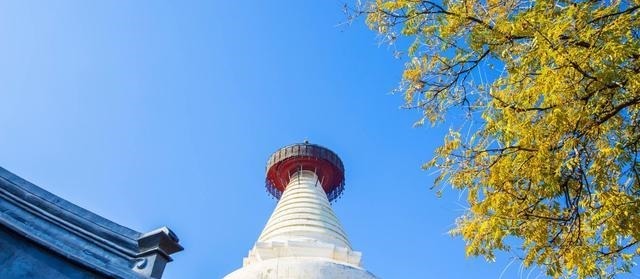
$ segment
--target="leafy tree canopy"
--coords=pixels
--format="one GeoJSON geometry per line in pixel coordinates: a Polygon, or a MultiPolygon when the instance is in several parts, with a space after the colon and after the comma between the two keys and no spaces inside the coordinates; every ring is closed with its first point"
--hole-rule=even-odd
{"type": "Polygon", "coordinates": [[[389,39],[408,38],[414,42],[408,47],[408,60],[400,84],[407,106],[424,111],[422,122],[441,123],[452,108],[465,108],[471,116],[460,127],[471,127],[470,132],[451,131],[425,167],[439,170],[436,187],[447,185],[468,192],[469,209],[458,219],[452,233],[465,239],[467,255],[480,255],[492,260],[497,250],[517,251],[525,265],[541,265],[552,277],[610,277],[629,271],[640,254],[640,42],[640,0],[618,1],[447,0],[439,1],[402,0],[378,0],[364,5],[362,11],[370,28],[389,39]],[[483,74],[494,77],[478,83],[483,74]]]}

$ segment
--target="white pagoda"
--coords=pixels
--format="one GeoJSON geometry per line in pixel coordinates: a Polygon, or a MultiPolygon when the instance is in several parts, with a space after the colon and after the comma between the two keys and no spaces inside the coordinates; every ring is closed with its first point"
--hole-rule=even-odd
{"type": "Polygon", "coordinates": [[[334,278],[372,279],[377,277],[363,269],[361,262],[361,253],[353,250],[341,225],[331,207],[330,202],[338,198],[344,189],[344,167],[339,157],[333,151],[321,146],[305,142],[284,147],[272,154],[268,162],[266,183],[268,191],[280,200],[254,246],[249,252],[248,256],[244,258],[243,267],[226,276],[227,279],[249,279],[253,278],[268,279],[291,279],[298,278],[311,279],[334,278]]]}

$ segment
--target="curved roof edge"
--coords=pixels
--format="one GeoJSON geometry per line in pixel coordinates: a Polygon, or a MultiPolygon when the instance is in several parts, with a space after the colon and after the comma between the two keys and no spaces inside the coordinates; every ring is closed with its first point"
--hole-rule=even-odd
{"type": "Polygon", "coordinates": [[[170,255],[183,250],[176,235],[169,229],[165,227],[146,233],[141,233],[113,222],[67,201],[35,185],[0,167],[0,226],[6,227],[66,259],[106,276],[122,278],[161,278],[165,265],[172,260],[170,255]]]}

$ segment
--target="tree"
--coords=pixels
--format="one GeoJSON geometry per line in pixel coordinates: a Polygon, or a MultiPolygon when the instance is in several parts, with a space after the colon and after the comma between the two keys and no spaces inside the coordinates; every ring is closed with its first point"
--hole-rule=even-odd
{"type": "Polygon", "coordinates": [[[409,39],[408,56],[400,87],[408,107],[422,110],[425,116],[417,123],[441,124],[452,111],[467,111],[468,119],[446,136],[443,144],[424,168],[436,168],[439,172],[435,186],[440,190],[446,185],[468,192],[469,209],[458,219],[452,233],[466,240],[466,254],[493,259],[498,250],[517,251],[526,266],[541,265],[551,277],[611,277],[629,271],[640,253],[640,1],[603,1],[451,0],[435,1],[413,0],[379,0],[363,5],[358,11],[365,15],[368,26],[388,40],[409,39]]]}

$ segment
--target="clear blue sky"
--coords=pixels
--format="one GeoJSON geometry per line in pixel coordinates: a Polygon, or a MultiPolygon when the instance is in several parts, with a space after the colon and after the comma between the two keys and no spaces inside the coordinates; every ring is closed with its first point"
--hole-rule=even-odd
{"type": "MultiPolygon", "coordinates": [[[[390,48],[378,45],[377,36],[363,26],[362,18],[349,27],[336,27],[344,18],[341,1],[135,1],[22,1],[0,1],[0,165],[66,199],[121,224],[143,232],[167,225],[176,232],[185,248],[166,269],[165,278],[219,278],[239,267],[276,204],[264,191],[265,160],[276,148],[305,139],[330,147],[342,157],[347,171],[347,191],[334,207],[356,249],[362,251],[366,268],[383,278],[498,278],[509,262],[508,255],[501,255],[495,263],[464,257],[463,240],[446,235],[466,202],[450,189],[439,200],[429,188],[434,177],[419,168],[441,141],[448,124],[435,128],[411,128],[419,112],[399,109],[403,97],[389,94],[398,83],[404,61],[394,59],[390,48]]],[[[519,277],[517,262],[508,268],[503,278],[527,278],[526,271],[519,277]]],[[[529,278],[539,274],[535,269],[529,278]]]]}

